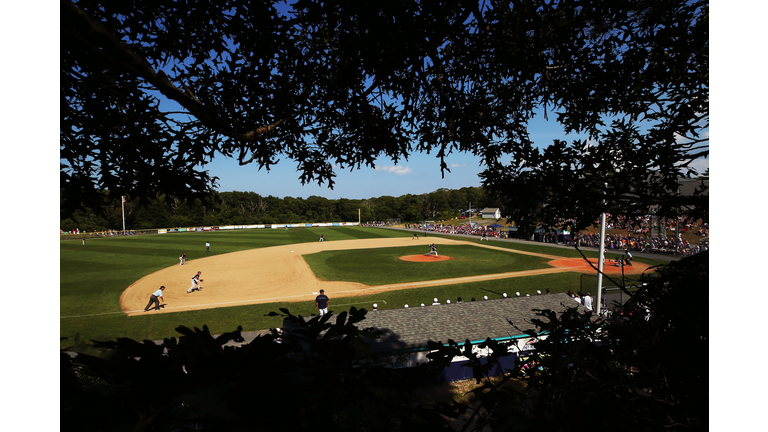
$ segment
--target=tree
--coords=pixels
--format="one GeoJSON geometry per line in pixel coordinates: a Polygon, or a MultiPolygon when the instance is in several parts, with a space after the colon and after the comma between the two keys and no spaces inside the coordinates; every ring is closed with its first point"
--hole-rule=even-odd
{"type": "Polygon", "coordinates": [[[386,367],[385,363],[375,360],[363,347],[361,336],[374,337],[376,332],[355,327],[365,318],[366,310],[352,308],[351,312],[312,318],[307,321],[282,309],[283,315],[293,323],[293,329],[282,337],[282,343],[274,343],[279,334],[273,331],[239,347],[225,346],[229,341],[242,342],[241,328],[214,338],[206,327],[191,329],[179,326],[180,338],[168,338],[158,345],[151,341],[141,342],[123,338],[113,341],[88,343],[77,341],[71,352],[61,352],[61,429],[88,431],[121,430],[190,430],[196,422],[206,430],[310,431],[315,430],[342,431],[423,431],[442,430],[447,421],[437,410],[414,403],[413,389],[436,376],[435,369],[425,366],[412,371],[386,367]],[[254,415],[254,409],[270,415],[254,415]]]}
{"type": "MultiPolygon", "coordinates": [[[[525,141],[510,164],[504,165],[497,159],[485,159],[491,166],[481,176],[486,187],[504,198],[513,219],[525,228],[540,225],[553,226],[560,216],[576,219],[575,229],[591,225],[601,211],[619,214],[645,213],[650,205],[658,206],[658,215],[675,215],[679,206],[691,206],[705,218],[708,207],[707,196],[680,197],[675,194],[678,178],[696,173],[687,167],[691,161],[708,153],[708,2],[644,2],[602,4],[594,8],[579,2],[558,2],[550,7],[544,5],[533,30],[535,35],[542,22],[549,31],[540,33],[534,38],[547,62],[541,65],[540,96],[558,109],[557,118],[567,131],[587,133],[589,140],[576,140],[569,144],[561,140],[542,150],[531,148],[525,141]],[[573,17],[581,24],[574,26],[573,17]]],[[[515,34],[496,38],[495,43],[514,43],[515,34]]],[[[515,62],[516,55],[506,61],[515,62]]]]}
{"type": "MultiPolygon", "coordinates": [[[[181,199],[211,191],[217,181],[201,168],[214,157],[229,157],[267,169],[284,157],[296,162],[300,181],[333,185],[334,170],[374,165],[375,157],[406,158],[413,152],[435,152],[446,171],[445,156],[456,151],[480,156],[485,167],[479,196],[466,194],[475,209],[498,201],[523,231],[571,217],[576,229],[592,224],[601,212],[632,215],[654,204],[660,217],[675,216],[682,206],[706,218],[709,204],[703,195],[682,196],[675,193],[678,178],[696,175],[688,164],[708,154],[708,3],[704,1],[617,0],[605,3],[578,0],[464,1],[458,0],[365,2],[298,0],[282,11],[274,7],[281,2],[203,1],[181,7],[173,0],[146,2],[61,1],[61,178],[63,213],[84,203],[97,202],[98,193],[136,196],[163,194],[181,199]],[[565,132],[587,136],[570,142],[559,140],[538,149],[528,136],[527,121],[541,113],[554,116],[565,132]]],[[[678,268],[688,281],[667,277],[667,283],[642,294],[652,306],[653,328],[634,321],[609,327],[609,335],[620,335],[613,353],[585,342],[597,331],[578,316],[547,316],[552,334],[574,333],[580,340],[553,338],[544,374],[530,381],[532,412],[540,430],[567,429],[579,416],[557,402],[574,400],[579,383],[591,390],[584,400],[603,401],[647,430],[697,428],[704,422],[700,364],[688,369],[677,358],[658,360],[669,351],[684,361],[707,355],[701,327],[687,328],[679,322],[696,315],[676,301],[693,287],[706,290],[708,261],[682,260],[678,268]],[[558,354],[579,347],[580,368],[593,368],[603,379],[575,379],[558,354]],[[673,345],[680,340],[691,349],[688,357],[673,345]],[[658,338],[649,340],[631,332],[654,331],[658,338]],[[626,373],[635,361],[639,365],[638,380],[626,373]],[[676,402],[691,396],[700,406],[676,402]]],[[[339,376],[343,392],[330,399],[348,406],[334,420],[357,430],[378,427],[364,419],[367,406],[355,405],[360,394],[347,384],[368,383],[353,366],[339,376]]],[[[515,405],[511,415],[497,409],[495,388],[482,404],[490,424],[499,425],[518,417],[525,405],[515,405]]],[[[407,222],[420,220],[417,195],[397,198],[399,212],[407,222]]],[[[341,220],[356,220],[358,207],[343,199],[335,205],[341,220]]],[[[213,394],[224,395],[237,380],[203,382],[213,394]]],[[[268,196],[269,218],[283,218],[285,212],[268,196]]],[[[396,404],[386,411],[414,419],[405,407],[396,404]]],[[[322,413],[310,399],[306,414],[322,413]]],[[[327,371],[317,362],[311,373],[327,371]]],[[[390,382],[390,376],[369,382],[390,382]]]]}
{"type": "Polygon", "coordinates": [[[708,153],[708,5],[707,1],[628,1],[604,2],[531,0],[476,2],[399,0],[365,5],[349,0],[336,2],[296,1],[284,10],[275,2],[211,1],[178,7],[174,0],[123,4],[61,1],[61,184],[71,205],[88,201],[98,188],[138,197],[150,191],[185,196],[209,192],[217,182],[201,169],[213,157],[236,157],[240,163],[268,169],[283,156],[298,163],[299,181],[333,185],[334,165],[341,169],[373,165],[377,155],[399,160],[414,152],[437,152],[441,170],[449,170],[443,159],[451,152],[469,152],[481,157],[487,169],[482,177],[487,190],[504,198],[519,224],[551,224],[553,213],[574,215],[582,226],[593,222],[604,197],[612,213],[635,211],[653,202],[663,213],[683,199],[669,192],[679,175],[688,175],[687,163],[708,153]],[[558,141],[540,152],[527,136],[527,121],[540,112],[554,113],[566,132],[584,132],[590,140],[558,141]]]}
{"type": "Polygon", "coordinates": [[[306,212],[307,220],[304,222],[310,222],[331,221],[332,202],[326,198],[317,196],[309,196],[306,201],[307,210],[306,212]]]}
{"type": "MultiPolygon", "coordinates": [[[[498,365],[498,361],[506,352],[508,344],[490,341],[483,342],[494,351],[486,363],[473,365],[474,377],[483,385],[472,391],[477,397],[471,405],[458,405],[447,408],[447,413],[472,412],[474,430],[506,430],[537,431],[543,430],[582,431],[588,423],[591,430],[647,431],[668,430],[675,431],[708,430],[709,366],[707,355],[709,346],[708,287],[708,253],[702,253],[658,269],[660,276],[645,279],[644,285],[612,319],[598,318],[591,313],[583,314],[572,308],[560,315],[547,310],[537,311],[540,318],[532,322],[538,329],[517,328],[535,337],[542,333],[548,336],[535,343],[535,349],[527,360],[520,361],[498,381],[488,380],[488,372],[498,365]],[[514,379],[524,383],[524,391],[508,384],[514,379]]],[[[452,341],[446,346],[434,344],[433,360],[445,363],[456,355],[466,355],[471,358],[472,344],[468,341],[461,349],[452,341]]],[[[523,323],[509,323],[518,327],[523,323]]]]}

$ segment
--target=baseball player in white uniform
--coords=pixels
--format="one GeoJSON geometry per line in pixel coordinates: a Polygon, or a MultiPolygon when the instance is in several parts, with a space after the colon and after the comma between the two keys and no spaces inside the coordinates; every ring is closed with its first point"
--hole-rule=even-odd
{"type": "Polygon", "coordinates": [[[191,287],[187,290],[187,294],[192,292],[194,288],[196,288],[201,291],[203,287],[199,283],[203,281],[200,277],[201,275],[201,271],[198,271],[196,275],[191,278],[191,283],[192,283],[191,287]]]}

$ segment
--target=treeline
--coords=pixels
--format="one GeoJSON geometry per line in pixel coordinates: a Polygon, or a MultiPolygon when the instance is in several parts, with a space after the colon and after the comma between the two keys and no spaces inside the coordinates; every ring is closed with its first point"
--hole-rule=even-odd
{"type": "MultiPolygon", "coordinates": [[[[471,201],[472,208],[497,207],[496,202],[479,187],[467,187],[456,190],[444,189],[421,195],[408,194],[397,197],[387,196],[365,199],[329,199],[317,196],[305,198],[263,196],[253,192],[215,192],[206,199],[184,200],[160,194],[143,201],[127,198],[125,205],[125,228],[130,229],[145,229],[171,227],[288,223],[332,222],[353,222],[358,220],[358,209],[361,222],[385,221],[389,219],[400,219],[404,222],[416,222],[424,220],[445,220],[458,217],[461,209],[467,209],[471,201]]],[[[123,228],[121,197],[113,197],[104,191],[102,203],[98,206],[85,206],[70,215],[61,212],[60,227],[65,232],[76,228],[86,232],[123,228]]]]}

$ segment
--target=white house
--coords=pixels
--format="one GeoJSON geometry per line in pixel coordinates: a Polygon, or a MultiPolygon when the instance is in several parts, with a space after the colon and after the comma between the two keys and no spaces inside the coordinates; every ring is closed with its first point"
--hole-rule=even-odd
{"type": "Polygon", "coordinates": [[[481,211],[482,215],[482,219],[497,219],[501,218],[501,213],[499,208],[485,208],[481,211]]]}

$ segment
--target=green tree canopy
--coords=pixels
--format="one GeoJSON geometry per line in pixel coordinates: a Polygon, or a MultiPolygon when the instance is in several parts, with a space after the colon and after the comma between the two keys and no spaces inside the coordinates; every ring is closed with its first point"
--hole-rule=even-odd
{"type": "Polygon", "coordinates": [[[218,180],[202,168],[214,157],[231,157],[267,170],[284,157],[297,163],[299,181],[333,185],[335,170],[371,166],[380,155],[396,161],[415,152],[435,152],[446,172],[445,156],[453,152],[467,152],[482,157],[484,187],[514,206],[513,219],[522,224],[550,224],[555,216],[574,217],[580,225],[590,225],[599,211],[629,212],[655,204],[670,214],[683,204],[704,208],[707,200],[675,196],[675,183],[693,159],[708,155],[708,2],[700,1],[617,0],[612,2],[527,0],[523,1],[397,0],[379,2],[298,0],[286,6],[282,2],[229,0],[182,3],[171,0],[114,2],[61,1],[61,182],[68,205],[86,202],[100,189],[139,197],[145,194],[168,193],[182,198],[211,191],[218,180]],[[541,113],[554,116],[565,132],[578,132],[589,138],[536,147],[527,133],[528,120],[541,113]]]}

